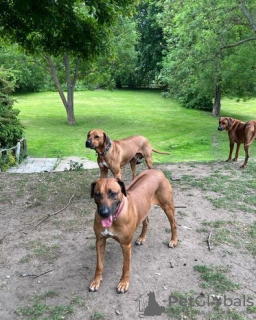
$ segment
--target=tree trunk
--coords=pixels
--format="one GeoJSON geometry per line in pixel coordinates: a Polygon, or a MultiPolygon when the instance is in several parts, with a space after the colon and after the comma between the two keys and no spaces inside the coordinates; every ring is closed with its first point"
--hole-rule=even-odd
{"type": "Polygon", "coordinates": [[[213,108],[212,113],[213,117],[214,116],[220,117],[221,101],[221,89],[220,85],[216,85],[215,90],[215,96],[213,108]]]}
{"type": "Polygon", "coordinates": [[[74,125],[76,124],[75,120],[74,111],[74,87],[72,81],[71,82],[70,65],[69,56],[65,53],[63,58],[65,69],[66,74],[67,92],[67,105],[66,109],[68,121],[69,126],[70,125],[74,125]]]}
{"type": "Polygon", "coordinates": [[[77,61],[74,74],[73,81],[71,79],[71,74],[69,57],[65,52],[63,59],[66,74],[67,92],[67,99],[63,91],[53,62],[50,56],[44,55],[46,56],[44,56],[48,64],[49,68],[49,70],[53,78],[55,84],[60,96],[66,111],[67,117],[67,121],[69,125],[74,125],[76,124],[74,112],[74,92],[75,86],[78,78],[78,74],[80,63],[79,59],[78,61],[77,61]]]}

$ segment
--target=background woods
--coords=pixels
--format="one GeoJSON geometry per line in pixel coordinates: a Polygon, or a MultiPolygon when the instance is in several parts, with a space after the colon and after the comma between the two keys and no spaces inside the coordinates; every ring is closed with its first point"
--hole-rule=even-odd
{"type": "Polygon", "coordinates": [[[80,1],[62,0],[53,4],[45,0],[41,1],[0,1],[1,10],[0,17],[0,37],[1,41],[0,54],[0,65],[12,71],[16,81],[15,92],[53,91],[57,89],[65,110],[68,124],[76,125],[74,91],[103,88],[107,89],[124,88],[159,88],[164,96],[170,96],[186,107],[212,111],[212,115],[219,116],[221,112],[221,102],[223,97],[233,97],[245,99],[255,96],[256,38],[256,8],[254,0],[221,0],[217,2],[212,0],[202,0],[192,3],[188,0],[180,1],[161,0],[125,1],[80,1]]]}

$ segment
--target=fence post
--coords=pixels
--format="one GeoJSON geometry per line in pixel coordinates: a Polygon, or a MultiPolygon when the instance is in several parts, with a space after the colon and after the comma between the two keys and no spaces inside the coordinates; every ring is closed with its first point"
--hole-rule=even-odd
{"type": "Polygon", "coordinates": [[[18,162],[19,160],[20,154],[20,150],[21,146],[20,142],[18,142],[15,149],[15,157],[18,162]]]}

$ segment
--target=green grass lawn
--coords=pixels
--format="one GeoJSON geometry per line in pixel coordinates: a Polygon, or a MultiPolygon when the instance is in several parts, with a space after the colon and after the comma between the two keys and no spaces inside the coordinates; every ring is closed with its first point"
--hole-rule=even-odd
{"type": "MultiPolygon", "coordinates": [[[[84,91],[75,93],[75,113],[77,126],[68,126],[66,120],[66,113],[58,94],[52,92],[15,95],[17,102],[14,107],[21,111],[19,117],[25,128],[25,136],[27,140],[29,157],[54,157],[75,156],[86,157],[92,160],[96,159],[94,151],[85,148],[84,144],[88,131],[94,128],[99,128],[105,131],[112,140],[119,139],[136,134],[146,135],[154,148],[161,151],[170,152],[170,156],[154,154],[153,159],[154,163],[193,161],[226,160],[229,146],[227,133],[217,131],[218,123],[218,118],[214,117],[208,112],[187,109],[182,107],[174,100],[161,97],[160,93],[156,91],[133,91],[120,90],[116,91],[84,91]]],[[[234,117],[246,121],[250,119],[256,119],[256,99],[245,102],[226,99],[222,100],[222,115],[234,117]]],[[[250,157],[256,157],[256,149],[254,145],[250,149],[250,157]]],[[[240,158],[244,159],[244,152],[241,147],[240,158]]]]}

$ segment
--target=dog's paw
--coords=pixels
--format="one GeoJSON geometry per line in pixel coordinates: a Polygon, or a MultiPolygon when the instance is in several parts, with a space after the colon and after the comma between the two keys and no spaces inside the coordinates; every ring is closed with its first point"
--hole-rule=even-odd
{"type": "Polygon", "coordinates": [[[91,283],[89,287],[89,292],[97,292],[100,286],[101,282],[101,280],[94,279],[91,283]]]}
{"type": "Polygon", "coordinates": [[[168,245],[169,248],[173,248],[177,246],[178,244],[178,240],[171,240],[168,245]]]}
{"type": "Polygon", "coordinates": [[[121,280],[118,285],[116,289],[116,290],[118,294],[122,294],[127,292],[129,288],[129,282],[125,281],[123,281],[121,280]]]}
{"type": "Polygon", "coordinates": [[[135,244],[139,246],[139,245],[143,245],[145,243],[146,239],[146,238],[139,237],[135,242],[135,244]]]}

